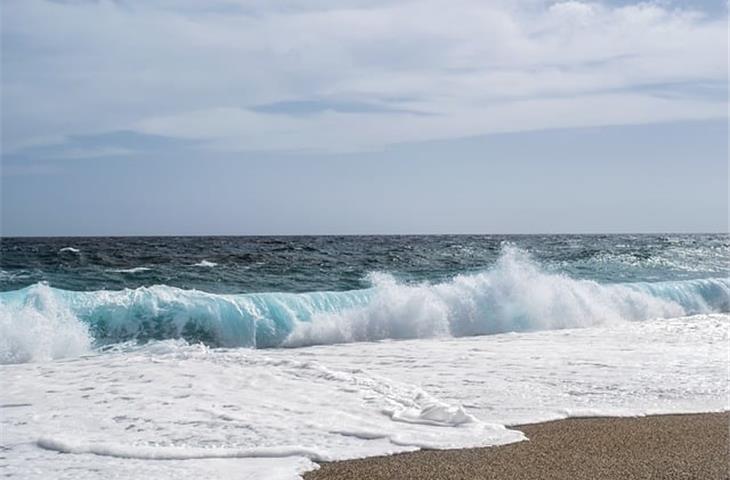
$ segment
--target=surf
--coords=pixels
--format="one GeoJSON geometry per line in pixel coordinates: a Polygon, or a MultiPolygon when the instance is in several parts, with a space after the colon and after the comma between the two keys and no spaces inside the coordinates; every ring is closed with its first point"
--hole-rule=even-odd
{"type": "Polygon", "coordinates": [[[372,273],[369,277],[371,287],[363,290],[298,293],[277,292],[225,295],[161,285],[113,291],[106,290],[83,292],[57,289],[42,282],[16,291],[0,292],[0,363],[16,363],[76,356],[95,347],[129,341],[142,342],[179,338],[218,347],[272,348],[397,339],[474,336],[510,332],[588,327],[626,321],[638,321],[695,314],[730,311],[730,279],[720,278],[675,281],[604,284],[547,271],[522,250],[508,245],[493,267],[480,273],[458,275],[445,282],[407,284],[386,273],[372,273]]]}

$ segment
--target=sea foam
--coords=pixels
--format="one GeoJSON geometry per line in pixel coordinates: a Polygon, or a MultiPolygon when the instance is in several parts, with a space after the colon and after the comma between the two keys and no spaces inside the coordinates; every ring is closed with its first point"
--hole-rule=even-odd
{"type": "Polygon", "coordinates": [[[115,273],[139,273],[148,271],[152,270],[150,267],[146,267],[142,266],[140,267],[135,267],[123,269],[111,269],[108,271],[115,273]]]}
{"type": "Polygon", "coordinates": [[[522,433],[507,426],[581,415],[633,415],[723,410],[728,407],[727,348],[730,315],[714,314],[583,328],[469,337],[312,346],[302,349],[214,349],[177,340],[118,346],[102,354],[62,362],[2,366],[10,381],[0,392],[3,415],[7,474],[20,478],[43,479],[52,471],[57,476],[90,479],[106,476],[129,478],[264,478],[299,479],[302,471],[316,468],[312,461],[348,459],[428,449],[466,448],[499,445],[526,439],[522,433]]]}
{"type": "Polygon", "coordinates": [[[12,302],[0,301],[0,363],[22,363],[32,361],[42,361],[80,355],[90,350],[92,341],[87,324],[83,322],[71,311],[66,303],[47,285],[37,284],[25,290],[20,301],[12,302]]]}
{"type": "Polygon", "coordinates": [[[203,260],[199,262],[193,265],[193,266],[200,267],[207,267],[209,268],[214,267],[218,265],[217,263],[206,260],[203,260]]]}
{"type": "Polygon", "coordinates": [[[37,442],[38,447],[63,453],[90,454],[122,458],[156,460],[180,460],[203,459],[238,458],[264,458],[305,457],[315,461],[327,461],[331,459],[330,455],[313,449],[300,446],[285,446],[250,448],[195,448],[136,446],[132,446],[109,443],[90,443],[71,438],[53,437],[40,437],[37,442]]]}

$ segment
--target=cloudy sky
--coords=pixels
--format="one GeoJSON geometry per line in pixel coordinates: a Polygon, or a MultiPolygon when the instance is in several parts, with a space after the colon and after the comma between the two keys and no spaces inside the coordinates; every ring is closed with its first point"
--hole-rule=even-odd
{"type": "Polygon", "coordinates": [[[603,1],[491,0],[416,1],[354,0],[267,1],[261,0],[55,0],[5,0],[2,4],[2,229],[3,235],[130,234],[224,234],[669,231],[726,231],[728,212],[728,13],[726,0],[603,1]]]}

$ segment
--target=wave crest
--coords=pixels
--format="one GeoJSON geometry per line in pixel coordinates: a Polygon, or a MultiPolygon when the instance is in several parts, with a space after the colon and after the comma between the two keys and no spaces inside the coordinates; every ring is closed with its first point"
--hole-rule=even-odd
{"type": "Polygon", "coordinates": [[[290,346],[370,340],[479,335],[518,331],[584,327],[621,321],[634,321],[727,310],[730,299],[730,282],[724,279],[711,279],[675,282],[619,284],[600,284],[594,281],[578,280],[559,274],[546,273],[524,252],[513,247],[506,247],[494,268],[482,273],[456,276],[452,281],[436,284],[407,285],[398,283],[391,275],[378,274],[370,276],[375,286],[372,300],[361,307],[334,313],[325,312],[318,314],[309,322],[299,322],[285,343],[290,346]]]}
{"type": "Polygon", "coordinates": [[[371,275],[372,288],[345,292],[277,293],[222,295],[182,289],[162,285],[117,291],[75,292],[55,289],[39,284],[22,290],[0,293],[0,361],[5,363],[57,358],[85,351],[93,341],[98,345],[134,340],[141,341],[180,338],[215,346],[259,348],[394,339],[476,335],[515,331],[584,327],[622,321],[634,321],[730,310],[730,279],[706,279],[675,282],[604,284],[546,272],[523,251],[507,246],[494,267],[482,273],[457,276],[448,282],[412,285],[400,283],[391,275],[379,273],[371,275]]]}

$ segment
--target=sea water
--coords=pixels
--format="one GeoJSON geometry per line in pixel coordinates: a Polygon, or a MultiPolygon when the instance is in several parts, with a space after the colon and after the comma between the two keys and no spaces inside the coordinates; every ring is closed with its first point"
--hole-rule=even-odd
{"type": "Polygon", "coordinates": [[[318,462],[433,448],[454,448],[496,445],[524,440],[523,434],[508,425],[585,415],[631,415],[728,409],[728,332],[730,328],[730,242],[726,235],[554,236],[97,238],[3,239],[0,245],[0,398],[2,433],[0,472],[21,478],[195,478],[296,478],[318,462]]]}

